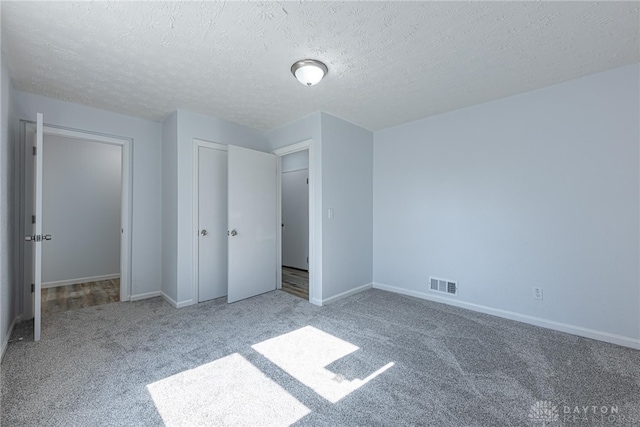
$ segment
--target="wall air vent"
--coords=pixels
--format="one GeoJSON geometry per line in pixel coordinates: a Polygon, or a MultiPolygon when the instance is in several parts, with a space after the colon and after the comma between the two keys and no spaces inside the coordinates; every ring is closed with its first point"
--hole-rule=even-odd
{"type": "Polygon", "coordinates": [[[431,277],[430,278],[430,290],[441,293],[447,294],[453,296],[457,296],[458,285],[457,282],[449,280],[431,277]]]}

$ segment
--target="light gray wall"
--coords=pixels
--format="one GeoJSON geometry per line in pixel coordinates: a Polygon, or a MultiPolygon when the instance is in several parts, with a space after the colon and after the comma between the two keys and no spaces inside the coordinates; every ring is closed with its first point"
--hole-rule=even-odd
{"type": "Polygon", "coordinates": [[[177,187],[177,249],[176,270],[177,274],[175,302],[181,305],[185,305],[197,302],[193,292],[193,233],[196,228],[193,223],[193,138],[224,144],[234,145],[262,151],[268,151],[268,147],[262,133],[252,129],[219,119],[178,109],[177,114],[177,187]]]}
{"type": "Polygon", "coordinates": [[[310,301],[317,305],[321,305],[323,300],[323,267],[323,253],[322,249],[323,239],[323,207],[322,196],[323,192],[322,171],[321,113],[318,112],[304,117],[294,122],[279,128],[264,133],[271,151],[309,140],[313,140],[313,160],[309,156],[310,161],[309,180],[313,182],[314,194],[309,196],[313,199],[314,220],[309,225],[314,234],[313,249],[310,257],[309,272],[314,285],[310,289],[310,301]]]}
{"type": "Polygon", "coordinates": [[[4,353],[9,337],[11,326],[17,315],[18,275],[18,260],[16,248],[18,213],[16,200],[17,194],[17,180],[16,157],[17,153],[15,140],[16,128],[15,122],[14,94],[4,55],[2,53],[0,63],[0,78],[1,82],[0,91],[1,104],[0,109],[0,350],[0,359],[4,353]]]}
{"type": "Polygon", "coordinates": [[[314,234],[321,237],[314,247],[320,253],[319,262],[322,267],[320,272],[312,273],[318,282],[317,290],[320,294],[310,296],[316,302],[327,302],[338,296],[355,290],[372,282],[372,179],[373,157],[373,134],[369,131],[326,113],[317,113],[265,134],[273,150],[313,138],[314,156],[310,180],[314,180],[315,197],[314,204],[315,215],[314,234]],[[330,207],[335,211],[334,219],[329,220],[326,213],[330,207]]]}
{"type": "Polygon", "coordinates": [[[309,161],[308,150],[304,150],[286,155],[281,158],[281,169],[283,173],[302,169],[308,169],[309,161]]]}
{"type": "Polygon", "coordinates": [[[121,196],[122,148],[118,146],[45,134],[43,145],[43,232],[53,236],[52,240],[43,245],[42,281],[44,286],[48,283],[116,274],[120,274],[121,196]]]}
{"type": "Polygon", "coordinates": [[[373,207],[373,134],[369,131],[326,113],[322,113],[321,129],[322,147],[323,209],[323,300],[351,291],[355,288],[368,285],[372,283],[373,207]],[[333,219],[328,218],[328,209],[333,209],[334,215],[333,219]]]}
{"type": "Polygon", "coordinates": [[[177,112],[174,112],[163,121],[162,138],[162,292],[174,301],[177,299],[177,223],[178,219],[177,212],[178,208],[177,201],[177,129],[177,112]]]}
{"type": "MultiPolygon", "coordinates": [[[[284,126],[265,132],[264,134],[271,151],[311,139],[314,141],[316,154],[321,154],[321,113],[317,112],[304,117],[284,126]]],[[[322,155],[317,155],[316,158],[319,159],[322,155]]]]}
{"type": "Polygon", "coordinates": [[[132,234],[131,293],[133,297],[161,290],[161,249],[162,245],[161,226],[162,207],[161,203],[162,179],[161,171],[162,153],[162,125],[156,122],[57,100],[24,92],[15,91],[17,119],[34,120],[37,112],[43,112],[45,124],[62,126],[82,130],[129,138],[133,140],[132,194],[133,204],[132,234]]]}
{"type": "Polygon", "coordinates": [[[377,132],[374,139],[374,282],[415,294],[429,295],[428,282],[429,275],[460,281],[457,302],[504,310],[503,314],[527,321],[525,316],[546,321],[546,326],[571,325],[585,330],[573,329],[573,333],[595,332],[640,343],[639,228],[640,209],[639,160],[639,65],[634,65],[377,132]],[[544,300],[533,300],[532,287],[543,287],[544,300]]]}

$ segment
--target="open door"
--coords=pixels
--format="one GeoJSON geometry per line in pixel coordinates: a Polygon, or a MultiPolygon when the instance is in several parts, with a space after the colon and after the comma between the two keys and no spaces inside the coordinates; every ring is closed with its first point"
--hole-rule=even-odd
{"type": "Polygon", "coordinates": [[[276,198],[277,180],[275,155],[229,145],[228,152],[228,301],[230,303],[277,289],[276,288],[277,261],[276,254],[277,247],[276,234],[277,229],[276,208],[276,198]]]}
{"type": "Polygon", "coordinates": [[[34,166],[33,170],[34,180],[34,216],[32,222],[32,234],[25,236],[25,240],[31,242],[33,246],[33,280],[34,284],[33,289],[34,323],[34,341],[39,341],[41,333],[41,297],[42,275],[42,242],[45,240],[52,240],[50,235],[42,236],[42,193],[43,181],[42,177],[43,173],[43,117],[42,113],[37,113],[36,124],[36,132],[35,143],[33,147],[33,158],[34,166]]]}

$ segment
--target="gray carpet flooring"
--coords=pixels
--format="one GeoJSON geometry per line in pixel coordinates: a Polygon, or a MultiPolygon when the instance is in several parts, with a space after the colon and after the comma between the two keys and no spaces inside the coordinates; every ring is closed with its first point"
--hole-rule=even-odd
{"type": "Polygon", "coordinates": [[[117,303],[52,314],[43,320],[43,340],[39,343],[30,342],[29,323],[19,324],[12,337],[25,336],[26,340],[10,343],[1,366],[2,426],[197,426],[204,425],[387,426],[416,425],[449,426],[640,425],[640,351],[569,335],[427,301],[376,290],[370,290],[319,308],[280,290],[229,305],[221,299],[177,310],[159,298],[131,303],[117,303]]]}

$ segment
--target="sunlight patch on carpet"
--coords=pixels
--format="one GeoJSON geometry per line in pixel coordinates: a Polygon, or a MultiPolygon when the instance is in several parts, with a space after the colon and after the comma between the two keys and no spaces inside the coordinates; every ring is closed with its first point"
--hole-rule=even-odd
{"type": "Polygon", "coordinates": [[[155,405],[166,426],[239,425],[237,426],[263,425],[268,420],[268,425],[290,425],[311,412],[308,408],[239,354],[235,353],[215,361],[147,385],[147,389],[151,395],[155,405]]]}
{"type": "Polygon", "coordinates": [[[357,346],[311,326],[307,326],[295,331],[255,344],[251,347],[260,353],[276,365],[327,400],[334,403],[361,387],[394,365],[393,361],[389,363],[362,379],[358,378],[351,380],[347,379],[339,372],[333,372],[325,368],[330,364],[358,350],[357,346]]]}

